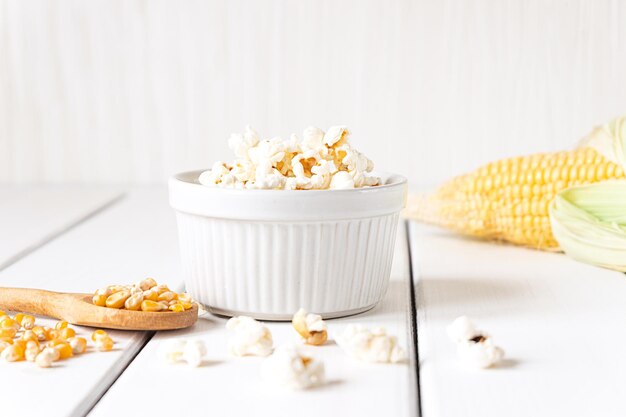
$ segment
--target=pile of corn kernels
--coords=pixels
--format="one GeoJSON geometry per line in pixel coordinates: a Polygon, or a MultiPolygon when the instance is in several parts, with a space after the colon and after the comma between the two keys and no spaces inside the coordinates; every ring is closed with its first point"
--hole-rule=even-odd
{"type": "MultiPolygon", "coordinates": [[[[87,349],[87,339],[77,336],[75,330],[69,326],[67,321],[60,321],[56,323],[55,328],[36,326],[35,316],[19,313],[12,317],[0,310],[0,357],[7,362],[16,362],[25,360],[31,362],[35,362],[39,367],[46,368],[51,367],[53,362],[70,358],[76,355],[84,353],[87,349]]],[[[91,337],[96,348],[101,351],[109,351],[113,349],[114,343],[111,337],[104,330],[95,330],[91,337]]]]}
{"type": "Polygon", "coordinates": [[[99,289],[95,292],[92,300],[94,305],[110,308],[149,312],[181,312],[191,309],[193,305],[193,301],[190,295],[186,293],[177,293],[171,290],[164,284],[158,285],[156,281],[152,278],[147,278],[133,285],[113,285],[99,289]]]}

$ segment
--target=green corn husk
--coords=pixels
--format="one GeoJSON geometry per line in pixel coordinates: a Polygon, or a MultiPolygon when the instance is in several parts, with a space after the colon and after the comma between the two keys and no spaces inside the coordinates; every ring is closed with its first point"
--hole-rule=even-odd
{"type": "MultiPolygon", "coordinates": [[[[569,188],[557,194],[549,209],[552,232],[561,247],[567,255],[579,261],[619,271],[626,272],[626,180],[617,180],[569,188]]],[[[626,168],[626,117],[621,117],[597,129],[586,141],[606,157],[626,168]]]]}
{"type": "Polygon", "coordinates": [[[579,261],[619,271],[626,272],[626,181],[618,180],[577,187],[572,187],[557,194],[550,207],[550,216],[552,231],[560,246],[568,256],[579,261]]]}

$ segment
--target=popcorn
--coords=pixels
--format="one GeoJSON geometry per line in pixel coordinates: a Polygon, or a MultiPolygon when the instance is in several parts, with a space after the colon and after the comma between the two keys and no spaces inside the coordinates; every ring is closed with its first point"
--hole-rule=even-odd
{"type": "Polygon", "coordinates": [[[499,347],[495,346],[491,337],[484,332],[477,329],[473,322],[466,316],[461,316],[454,320],[447,328],[448,335],[453,342],[457,343],[457,354],[460,360],[467,366],[471,368],[488,368],[498,363],[504,356],[504,350],[499,347]]]}
{"type": "Polygon", "coordinates": [[[494,345],[492,340],[489,336],[483,335],[479,335],[469,340],[460,342],[457,346],[457,353],[460,360],[467,366],[473,368],[487,368],[496,364],[502,360],[504,356],[504,350],[494,345]]]}
{"type": "Polygon", "coordinates": [[[347,138],[350,133],[346,126],[333,126],[328,130],[324,136],[323,141],[326,145],[330,147],[342,145],[347,143],[347,138]]]}
{"type": "Polygon", "coordinates": [[[170,363],[186,362],[190,367],[198,367],[202,364],[204,356],[206,355],[206,346],[201,340],[193,340],[175,339],[167,341],[161,348],[160,354],[163,359],[170,363]]]}
{"type": "Polygon", "coordinates": [[[248,158],[248,153],[249,149],[255,146],[259,143],[259,138],[256,132],[248,125],[244,134],[232,134],[228,140],[228,145],[230,149],[234,152],[237,157],[242,158],[248,158]]]}
{"type": "Polygon", "coordinates": [[[406,353],[398,344],[396,337],[387,334],[385,328],[375,328],[370,330],[358,325],[349,325],[344,331],[342,335],[336,338],[336,340],[340,347],[350,355],[358,359],[368,362],[391,363],[395,363],[403,361],[406,357],[406,353]]]}
{"type": "Polygon", "coordinates": [[[288,346],[281,346],[270,356],[262,362],[261,374],[264,379],[272,384],[292,389],[304,389],[316,386],[323,383],[325,374],[324,364],[320,361],[310,357],[304,356],[296,347],[288,346]]]}
{"type": "Polygon", "coordinates": [[[198,367],[202,364],[204,356],[206,355],[206,347],[202,341],[196,340],[192,340],[187,342],[182,353],[182,360],[186,362],[190,366],[194,367],[198,367]]]}
{"type": "Polygon", "coordinates": [[[315,345],[323,345],[327,340],[327,328],[325,323],[320,315],[312,314],[307,314],[305,310],[301,308],[292,318],[292,324],[294,328],[304,340],[306,344],[315,345]]]}
{"type": "Polygon", "coordinates": [[[319,128],[311,127],[304,130],[302,142],[294,134],[287,140],[276,138],[261,140],[255,131],[248,126],[243,134],[232,134],[228,140],[228,145],[237,157],[231,164],[216,162],[210,170],[201,173],[198,180],[201,184],[209,187],[259,189],[303,190],[320,189],[342,189],[366,187],[380,185],[381,179],[370,174],[374,167],[372,162],[348,143],[349,130],[344,126],[333,126],[326,133],[319,128]]]}
{"type": "Polygon", "coordinates": [[[330,189],[350,189],[355,188],[355,182],[352,176],[348,172],[344,171],[339,171],[333,175],[330,184],[330,189]]]}
{"type": "Polygon", "coordinates": [[[466,316],[461,316],[456,319],[447,327],[447,331],[448,335],[453,342],[458,343],[469,340],[480,334],[476,328],[473,322],[466,316]]]}
{"type": "Polygon", "coordinates": [[[256,356],[267,356],[273,351],[273,342],[271,333],[263,324],[250,317],[244,316],[238,316],[228,320],[226,327],[231,335],[229,342],[229,349],[232,354],[236,356],[245,356],[249,355],[256,356]]]}

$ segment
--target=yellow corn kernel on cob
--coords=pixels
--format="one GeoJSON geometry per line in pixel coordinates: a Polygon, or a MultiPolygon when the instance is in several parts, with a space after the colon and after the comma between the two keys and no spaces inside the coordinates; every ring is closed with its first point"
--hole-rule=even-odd
{"type": "Polygon", "coordinates": [[[620,165],[610,160],[593,147],[585,145],[574,150],[504,159],[487,165],[471,173],[457,177],[444,184],[432,195],[410,200],[406,216],[445,227],[466,235],[509,242],[539,249],[553,250],[559,248],[551,230],[548,208],[556,193],[571,186],[591,183],[613,179],[624,178],[624,172],[620,165]]]}

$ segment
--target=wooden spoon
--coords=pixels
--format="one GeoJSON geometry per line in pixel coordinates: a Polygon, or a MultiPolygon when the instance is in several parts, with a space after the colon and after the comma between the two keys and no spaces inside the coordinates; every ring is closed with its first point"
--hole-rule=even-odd
{"type": "Polygon", "coordinates": [[[128,330],[164,330],[185,328],[194,324],[198,318],[198,306],[194,303],[192,308],[183,312],[148,312],[109,308],[97,306],[92,303],[92,295],[75,293],[61,293],[35,289],[15,288],[0,288],[0,310],[14,311],[39,315],[47,316],[66,321],[75,325],[113,329],[128,330]]]}

